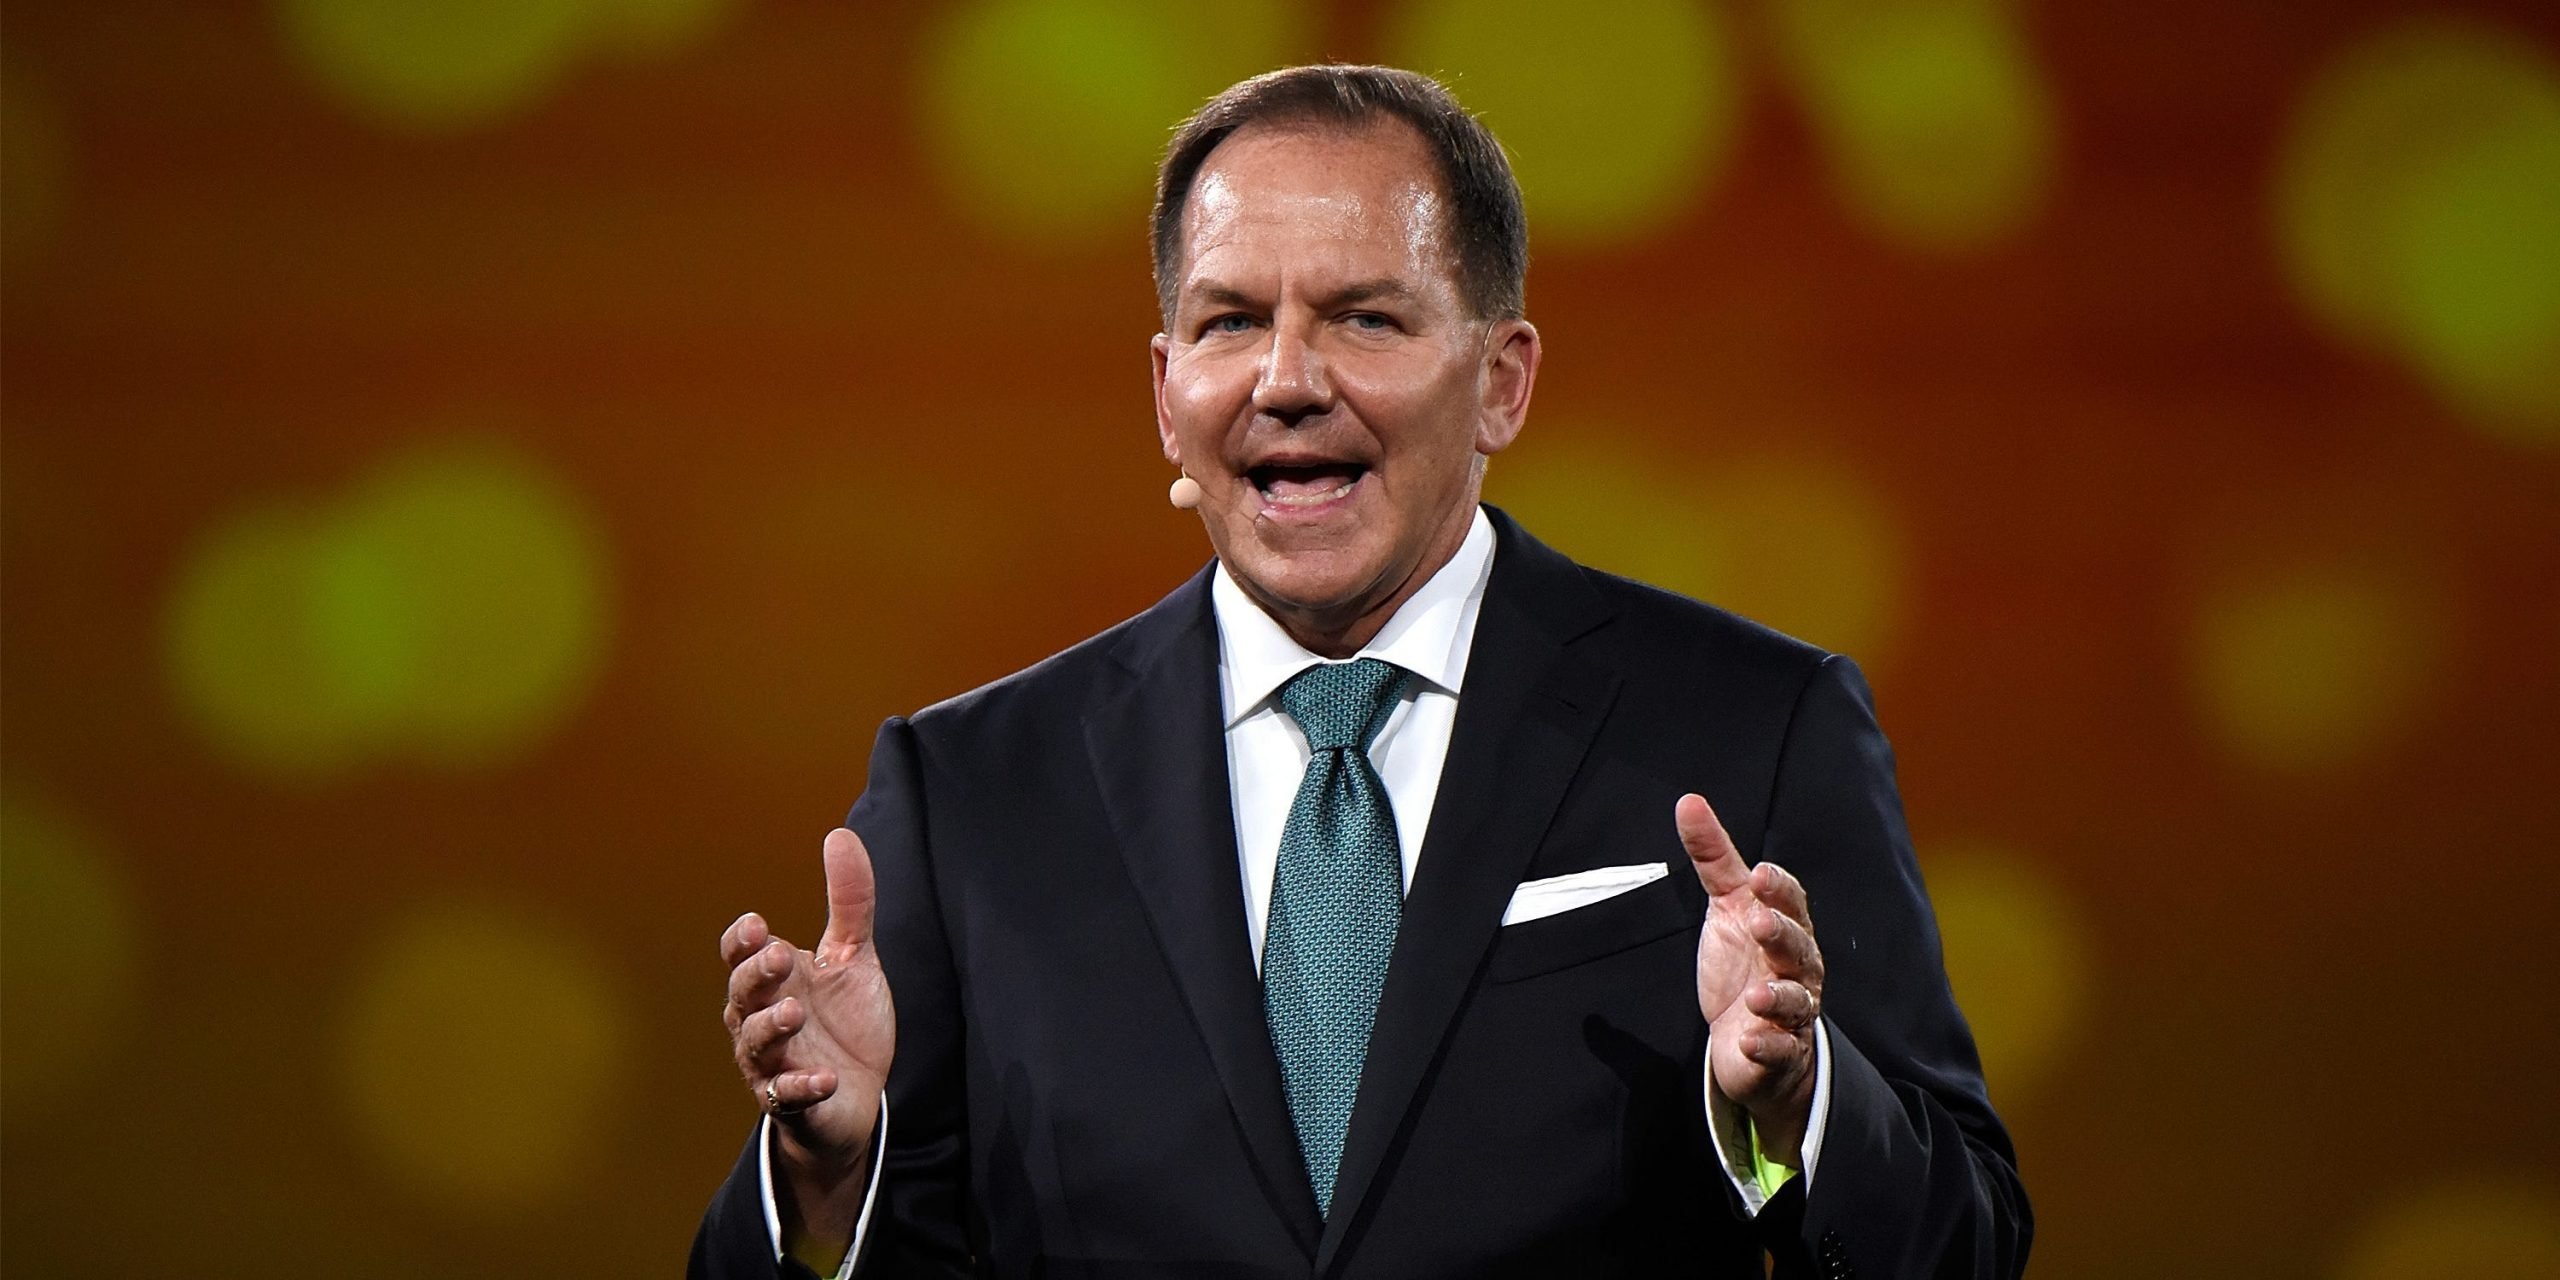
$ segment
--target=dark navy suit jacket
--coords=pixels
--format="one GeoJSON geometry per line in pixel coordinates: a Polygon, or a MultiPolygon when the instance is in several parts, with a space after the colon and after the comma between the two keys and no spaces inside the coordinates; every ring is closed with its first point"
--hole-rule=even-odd
{"type": "MultiPolygon", "coordinates": [[[[876,862],[879,946],[899,1017],[881,1195],[861,1259],[861,1275],[1195,1277],[1762,1276],[1765,1249],[1785,1276],[2015,1276],[2024,1266],[2032,1224],[2009,1140],[1987,1101],[1971,1037],[1952,999],[1869,692],[1851,663],[1691,600],[1574,565],[1494,511],[1498,546],[1445,765],[1379,1008],[1329,1218],[1319,1216],[1294,1140],[1246,936],[1225,759],[1208,570],[1141,615],[1027,670],[881,729],[865,793],[849,815],[876,862]],[[1825,963],[1833,1101],[1813,1188],[1796,1178],[1755,1220],[1744,1215],[1707,1132],[1702,1097],[1706,1027],[1696,1003],[1693,954],[1704,894],[1672,827],[1673,800],[1691,789],[1706,795],[1746,858],[1778,860],[1805,882],[1825,963]],[[1606,901],[1507,927],[1499,919],[1521,882],[1652,859],[1672,874],[1606,901]]],[[[752,1142],[705,1216],[691,1260],[695,1277],[774,1277],[752,1142]]]]}

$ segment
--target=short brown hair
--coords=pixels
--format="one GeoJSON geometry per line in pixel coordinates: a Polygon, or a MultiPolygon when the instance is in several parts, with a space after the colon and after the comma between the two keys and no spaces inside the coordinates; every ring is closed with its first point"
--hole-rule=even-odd
{"type": "Polygon", "coordinates": [[[1514,319],[1524,314],[1528,232],[1519,188],[1501,146],[1488,129],[1436,80],[1410,71],[1374,66],[1329,64],[1286,68],[1247,79],[1218,94],[1178,127],[1160,167],[1152,219],[1153,272],[1161,309],[1168,325],[1174,312],[1183,250],[1182,221],[1198,171],[1218,145],[1247,124],[1310,125],[1356,129],[1393,119],[1412,126],[1435,158],[1447,208],[1443,223],[1456,257],[1461,298],[1480,319],[1514,319]]]}

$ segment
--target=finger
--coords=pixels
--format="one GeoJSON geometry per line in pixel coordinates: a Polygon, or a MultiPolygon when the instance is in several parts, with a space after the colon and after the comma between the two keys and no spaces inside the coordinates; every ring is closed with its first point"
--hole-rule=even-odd
{"type": "Polygon", "coordinates": [[[1811,1023],[1816,1013],[1816,1002],[1809,988],[1798,982],[1781,979],[1763,983],[1746,990],[1744,1000],[1745,1008],[1757,1017],[1790,1030],[1799,1030],[1811,1023]]]}
{"type": "Polygon", "coordinates": [[[729,990],[730,1003],[741,1017],[752,1015],[770,1003],[796,963],[796,951],[786,941],[775,939],[737,965],[732,971],[729,990]]]}
{"type": "Polygon", "coordinates": [[[744,1019],[737,1035],[737,1051],[742,1067],[756,1073],[771,1069],[773,1056],[789,1043],[792,1037],[806,1022],[797,999],[786,997],[744,1019]]]}
{"type": "Polygon", "coordinates": [[[867,945],[871,940],[875,898],[875,884],[867,851],[859,836],[848,828],[831,830],[822,846],[830,917],[818,948],[821,955],[832,956],[867,945]]]}
{"type": "Polygon", "coordinates": [[[721,940],[721,952],[724,963],[734,967],[766,943],[770,936],[769,928],[757,913],[750,912],[740,915],[724,933],[721,940]]]}
{"type": "Polygon", "coordinates": [[[1710,895],[1724,895],[1743,888],[1749,884],[1749,873],[1741,857],[1705,799],[1694,793],[1682,795],[1675,805],[1675,826],[1702,884],[1710,895]]]}
{"type": "Polygon", "coordinates": [[[1764,906],[1753,909],[1749,928],[1775,976],[1790,978],[1818,977],[1820,972],[1818,948],[1810,931],[1786,916],[1764,906]]]}
{"type": "Polygon", "coordinates": [[[837,1073],[830,1069],[785,1072],[770,1079],[772,1103],[785,1114],[803,1110],[833,1096],[839,1085],[837,1073]]]}
{"type": "Polygon", "coordinates": [[[1798,1035],[1776,1029],[1763,1028],[1744,1033],[1740,1045],[1745,1057],[1756,1064],[1774,1071],[1786,1070],[1798,1065],[1809,1055],[1809,1049],[1798,1035]]]}
{"type": "Polygon", "coordinates": [[[1809,930],[1812,926],[1807,895],[1801,882],[1788,870],[1774,862],[1762,862],[1752,869],[1752,887],[1758,900],[1792,919],[1809,930]]]}

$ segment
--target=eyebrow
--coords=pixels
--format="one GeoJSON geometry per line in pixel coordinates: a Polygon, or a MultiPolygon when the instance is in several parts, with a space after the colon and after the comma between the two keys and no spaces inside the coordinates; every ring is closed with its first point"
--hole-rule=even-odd
{"type": "Polygon", "coordinates": [[[1215,283],[1203,283],[1184,290],[1183,299],[1203,306],[1248,309],[1256,305],[1255,300],[1241,290],[1227,285],[1215,283]]]}
{"type": "Polygon", "coordinates": [[[1324,301],[1335,307],[1373,301],[1413,301],[1416,296],[1415,292],[1401,280],[1390,277],[1380,277],[1354,283],[1324,301]]]}
{"type": "MultiPolygon", "coordinates": [[[[1327,310],[1374,301],[1413,301],[1417,296],[1415,291],[1401,280],[1391,277],[1377,277],[1352,283],[1316,301],[1320,309],[1327,310]]],[[[1251,309],[1261,305],[1258,299],[1234,286],[1211,281],[1197,284],[1186,290],[1184,296],[1186,300],[1203,305],[1251,309]]]]}

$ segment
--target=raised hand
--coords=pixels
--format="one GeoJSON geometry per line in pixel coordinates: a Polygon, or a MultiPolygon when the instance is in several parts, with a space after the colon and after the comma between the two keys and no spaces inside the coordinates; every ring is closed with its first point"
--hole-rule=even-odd
{"type": "Polygon", "coordinates": [[[1696,958],[1700,1008],[1709,1023],[1710,1074],[1718,1093],[1750,1114],[1764,1153],[1778,1163],[1800,1168],[1800,1148],[1810,1113],[1815,1075],[1815,1023],[1821,1008],[1823,967],[1802,885],[1783,868],[1768,862],[1748,868],[1704,798],[1690,793],[1675,803],[1675,825],[1709,898],[1696,958]]]}
{"type": "Polygon", "coordinates": [[[722,957],[732,967],[723,1018],[732,1036],[734,1056],[759,1106],[776,1119],[777,1189],[794,1250],[843,1253],[858,1215],[883,1086],[894,1053],[894,1005],[872,941],[875,889],[868,853],[856,833],[840,828],[827,834],[823,854],[829,915],[816,949],[806,951],[772,935],[764,920],[752,911],[738,918],[721,937],[722,957]]]}

